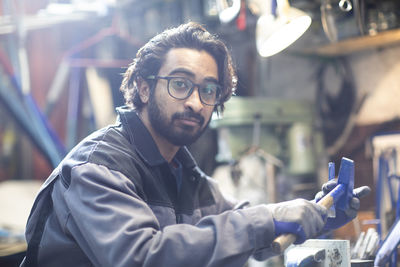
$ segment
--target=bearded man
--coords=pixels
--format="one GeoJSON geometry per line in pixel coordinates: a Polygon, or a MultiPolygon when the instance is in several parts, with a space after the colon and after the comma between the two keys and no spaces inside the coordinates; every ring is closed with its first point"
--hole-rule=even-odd
{"type": "MultiPolygon", "coordinates": [[[[214,180],[204,174],[199,168],[186,147],[197,139],[207,127],[213,112],[223,112],[224,103],[231,97],[235,87],[236,79],[231,57],[225,44],[198,24],[191,22],[165,31],[153,38],[139,50],[136,57],[125,73],[121,87],[127,105],[117,109],[118,119],[116,124],[96,131],[78,144],[65,158],[46,181],[36,200],[27,224],[26,237],[28,244],[27,255],[21,266],[61,267],[96,266],[151,266],[192,267],[219,266],[243,266],[251,256],[262,260],[274,255],[269,248],[275,237],[283,233],[292,233],[296,235],[298,244],[319,234],[327,223],[327,210],[311,201],[301,199],[273,204],[239,208],[238,203],[223,196],[214,180]]],[[[351,208],[353,213],[339,223],[343,223],[353,219],[359,206],[358,194],[353,198],[351,208]]]]}

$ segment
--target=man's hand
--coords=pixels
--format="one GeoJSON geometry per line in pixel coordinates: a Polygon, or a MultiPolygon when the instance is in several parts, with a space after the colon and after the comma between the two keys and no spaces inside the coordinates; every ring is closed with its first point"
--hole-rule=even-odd
{"type": "Polygon", "coordinates": [[[291,233],[297,236],[295,244],[303,243],[306,239],[311,238],[319,234],[325,225],[327,214],[327,209],[312,202],[302,199],[294,199],[296,200],[267,205],[273,216],[275,231],[275,237],[284,234],[291,233]]]}
{"type": "MultiPolygon", "coordinates": [[[[372,190],[367,186],[363,186],[353,190],[353,197],[349,203],[349,209],[345,210],[336,209],[336,216],[333,218],[328,218],[327,222],[323,229],[325,231],[336,229],[346,224],[355,218],[360,207],[360,198],[361,198],[369,194],[372,190]]],[[[336,180],[330,180],[322,186],[322,191],[318,192],[315,197],[315,202],[317,202],[327,194],[338,185],[336,180]]]]}

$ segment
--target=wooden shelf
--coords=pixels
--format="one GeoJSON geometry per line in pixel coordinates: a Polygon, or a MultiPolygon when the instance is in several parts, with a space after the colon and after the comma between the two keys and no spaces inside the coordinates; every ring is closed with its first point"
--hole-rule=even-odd
{"type": "Polygon", "coordinates": [[[394,30],[390,30],[378,33],[377,35],[356,37],[340,41],[339,42],[304,50],[301,52],[308,54],[323,56],[331,57],[338,56],[342,56],[370,49],[374,49],[387,46],[396,44],[400,44],[400,29],[396,29],[394,30]]]}

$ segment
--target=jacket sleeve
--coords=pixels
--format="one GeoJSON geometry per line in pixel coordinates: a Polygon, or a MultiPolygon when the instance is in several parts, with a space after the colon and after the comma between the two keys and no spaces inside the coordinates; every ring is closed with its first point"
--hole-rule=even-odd
{"type": "Polygon", "coordinates": [[[65,231],[72,236],[96,266],[176,266],[200,266],[243,266],[249,257],[253,254],[268,248],[273,239],[274,227],[272,216],[266,207],[262,205],[240,210],[228,210],[220,214],[207,216],[201,219],[196,225],[182,224],[167,226],[161,230],[156,217],[150,208],[136,193],[135,186],[129,179],[119,172],[110,170],[103,166],[89,163],[72,168],[71,184],[64,194],[65,201],[69,211],[69,216],[64,223],[65,231]]]}

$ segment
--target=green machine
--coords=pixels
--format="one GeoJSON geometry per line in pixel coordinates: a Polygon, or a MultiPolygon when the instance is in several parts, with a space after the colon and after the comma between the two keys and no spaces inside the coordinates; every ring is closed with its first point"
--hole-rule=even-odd
{"type": "Polygon", "coordinates": [[[251,147],[257,147],[281,160],[284,164],[285,172],[291,175],[311,175],[316,173],[317,169],[317,160],[323,149],[323,142],[322,135],[315,130],[315,116],[313,106],[310,102],[305,101],[256,97],[232,97],[232,99],[226,103],[226,108],[222,117],[213,117],[210,126],[218,130],[219,153],[217,156],[217,161],[227,161],[237,159],[251,147]]]}

